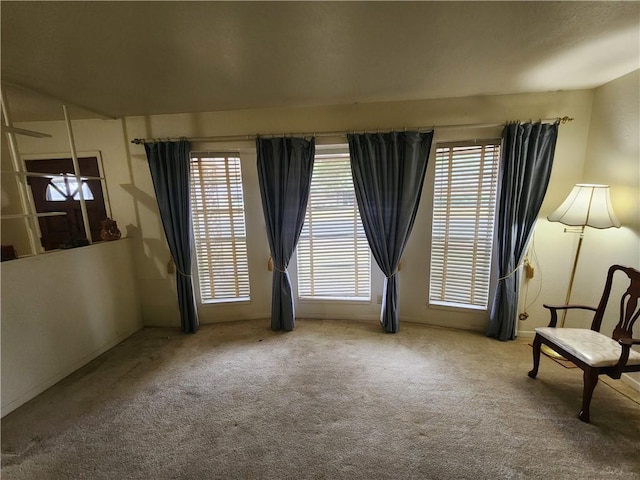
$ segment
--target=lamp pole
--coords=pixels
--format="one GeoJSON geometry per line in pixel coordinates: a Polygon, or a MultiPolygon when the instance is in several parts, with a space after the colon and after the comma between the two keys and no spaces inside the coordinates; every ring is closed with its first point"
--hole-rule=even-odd
{"type": "MultiPolygon", "coordinates": [[[[569,305],[570,300],[578,262],[580,252],[582,243],[584,236],[584,230],[586,226],[582,225],[580,230],[579,239],[575,255],[572,269],[569,282],[568,287],[567,293],[565,301],[565,305],[569,305]]],[[[566,308],[563,312],[562,320],[560,326],[560,327],[564,327],[567,312],[566,308]]]]}
{"type": "MultiPolygon", "coordinates": [[[[564,305],[569,305],[576,271],[584,234],[585,225],[581,225],[579,233],[579,238],[570,277],[564,305]]],[[[559,359],[564,359],[564,357],[556,352],[550,347],[546,345],[542,345],[541,350],[544,354],[552,358],[559,359]]],[[[565,308],[562,312],[562,316],[558,326],[557,327],[561,328],[564,327],[567,314],[567,310],[565,308]]],[[[567,232],[566,227],[564,232],[567,232]]]]}

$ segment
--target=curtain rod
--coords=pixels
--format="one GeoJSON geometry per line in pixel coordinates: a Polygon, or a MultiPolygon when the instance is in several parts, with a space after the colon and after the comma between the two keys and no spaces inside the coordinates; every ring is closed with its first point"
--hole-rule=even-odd
{"type": "MultiPolygon", "coordinates": [[[[188,140],[192,142],[223,142],[246,141],[254,140],[258,137],[271,137],[275,136],[302,137],[306,136],[321,137],[325,137],[344,136],[350,133],[363,132],[380,133],[380,129],[376,130],[368,130],[328,131],[297,133],[278,133],[237,135],[223,136],[166,138],[148,139],[135,138],[130,142],[138,145],[162,140],[169,141],[188,140]]],[[[425,127],[414,127],[408,128],[404,127],[395,129],[382,129],[383,132],[400,131],[422,131],[450,129],[477,128],[485,128],[505,126],[504,122],[502,123],[479,123],[440,125],[433,125],[425,127]]],[[[567,116],[542,119],[538,121],[543,122],[557,121],[560,123],[565,124],[574,120],[574,118],[567,116]]]]}

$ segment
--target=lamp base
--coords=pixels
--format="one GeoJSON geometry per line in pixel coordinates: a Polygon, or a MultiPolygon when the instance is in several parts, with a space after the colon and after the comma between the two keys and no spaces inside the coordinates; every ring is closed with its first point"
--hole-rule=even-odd
{"type": "Polygon", "coordinates": [[[565,358],[549,347],[545,344],[541,344],[541,352],[545,354],[547,356],[553,359],[560,359],[565,360],[565,358]]]}

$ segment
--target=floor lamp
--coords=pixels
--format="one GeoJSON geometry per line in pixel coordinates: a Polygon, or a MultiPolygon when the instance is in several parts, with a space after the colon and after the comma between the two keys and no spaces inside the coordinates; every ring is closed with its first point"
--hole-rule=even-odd
{"type": "MultiPolygon", "coordinates": [[[[547,217],[550,222],[559,222],[565,225],[578,228],[570,230],[565,228],[565,232],[579,233],[579,239],[573,263],[565,301],[568,306],[570,302],[571,294],[584,234],[585,227],[588,226],[599,229],[605,229],[613,227],[617,228],[621,225],[612,209],[610,197],[610,189],[608,185],[590,184],[576,184],[569,195],[556,211],[547,217]]],[[[547,355],[554,358],[563,358],[550,348],[542,348],[543,352],[547,355]]],[[[563,310],[558,327],[563,327],[566,319],[567,310],[563,310]]]]}

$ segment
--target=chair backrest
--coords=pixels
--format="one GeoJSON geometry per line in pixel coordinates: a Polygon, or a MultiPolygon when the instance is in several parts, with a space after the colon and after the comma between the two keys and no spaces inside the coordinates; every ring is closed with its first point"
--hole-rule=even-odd
{"type": "Polygon", "coordinates": [[[624,338],[633,338],[633,326],[640,315],[640,271],[632,268],[618,265],[614,265],[609,268],[603,293],[592,323],[591,329],[596,331],[600,330],[601,325],[606,307],[609,300],[615,272],[620,271],[624,272],[630,280],[629,286],[620,299],[620,305],[619,320],[613,332],[612,337],[615,341],[624,338]]]}

